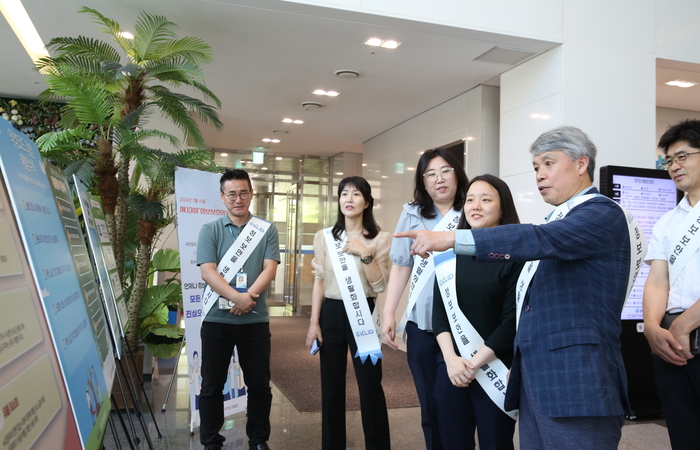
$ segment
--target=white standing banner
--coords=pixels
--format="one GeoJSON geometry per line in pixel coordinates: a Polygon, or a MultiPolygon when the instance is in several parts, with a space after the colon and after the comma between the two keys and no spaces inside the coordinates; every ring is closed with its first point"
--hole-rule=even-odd
{"type": "MultiPolygon", "coordinates": [[[[203,225],[213,221],[226,214],[226,210],[219,196],[219,181],[222,174],[206,172],[190,169],[179,168],[175,175],[175,188],[178,243],[180,252],[183,302],[185,318],[185,331],[190,391],[191,424],[193,428],[199,425],[199,396],[201,388],[201,349],[200,328],[202,317],[202,300],[206,284],[201,278],[201,272],[196,263],[196,251],[199,232],[203,225]]],[[[229,376],[224,387],[224,415],[228,416],[245,410],[247,403],[247,390],[243,382],[243,377],[235,350],[229,368],[229,376]]]]}

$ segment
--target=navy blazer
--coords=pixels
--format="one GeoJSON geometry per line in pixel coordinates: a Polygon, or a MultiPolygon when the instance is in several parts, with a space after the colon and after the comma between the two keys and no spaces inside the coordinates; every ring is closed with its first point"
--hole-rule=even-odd
{"type": "MultiPolygon", "coordinates": [[[[538,226],[529,224],[506,225],[493,228],[472,230],[478,262],[541,260],[524,301],[519,327],[515,339],[515,357],[506,396],[507,409],[518,408],[521,383],[521,364],[526,365],[529,382],[528,392],[549,417],[602,416],[621,415],[629,411],[626,375],[620,348],[621,314],[626,295],[630,266],[630,247],[626,219],[620,207],[607,197],[597,196],[574,208],[562,219],[538,226]]],[[[588,193],[599,192],[593,188],[588,193]]]]}

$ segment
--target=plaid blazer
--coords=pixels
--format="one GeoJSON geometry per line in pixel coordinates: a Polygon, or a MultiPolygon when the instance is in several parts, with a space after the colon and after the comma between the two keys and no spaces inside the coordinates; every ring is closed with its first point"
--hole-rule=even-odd
{"type": "MultiPolygon", "coordinates": [[[[629,410],[626,373],[620,349],[621,317],[628,282],[630,256],[627,224],[623,213],[617,204],[604,196],[597,196],[575,207],[562,219],[538,226],[528,224],[506,225],[493,228],[472,230],[477,252],[476,259],[481,262],[541,260],[524,301],[518,330],[514,341],[515,357],[506,395],[506,406],[510,409],[518,407],[520,390],[522,386],[521,371],[523,364],[527,369],[529,394],[549,417],[563,417],[620,415],[629,410]]],[[[599,193],[594,188],[586,193],[599,193]]]]}

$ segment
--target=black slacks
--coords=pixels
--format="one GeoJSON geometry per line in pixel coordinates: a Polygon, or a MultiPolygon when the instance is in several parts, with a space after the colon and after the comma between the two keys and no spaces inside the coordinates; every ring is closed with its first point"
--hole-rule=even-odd
{"type": "MultiPolygon", "coordinates": [[[[345,412],[347,354],[349,346],[359,390],[362,421],[365,440],[365,449],[370,450],[390,450],[389,424],[385,398],[381,384],[382,376],[381,359],[374,366],[369,357],[362,363],[359,358],[354,357],[357,351],[357,346],[343,304],[342,300],[325,299],[320,316],[320,325],[323,337],[323,342],[320,353],[322,408],[322,449],[327,450],[342,450],[346,448],[346,423],[345,412]]],[[[374,309],[374,303],[369,299],[370,309],[374,309]]]]}
{"type": "Polygon", "coordinates": [[[700,356],[696,356],[684,366],[677,366],[666,362],[654,354],[654,368],[657,387],[671,443],[673,450],[690,450],[697,449],[700,444],[700,356]]]}
{"type": "Polygon", "coordinates": [[[270,414],[272,399],[270,384],[270,338],[269,323],[259,323],[238,325],[209,322],[203,322],[201,330],[201,342],[202,352],[201,363],[202,385],[199,398],[200,426],[200,441],[202,445],[221,444],[226,440],[219,432],[224,422],[224,398],[223,391],[234,346],[237,347],[240,364],[248,391],[246,432],[251,445],[260,444],[268,441],[270,434],[270,414]]]}

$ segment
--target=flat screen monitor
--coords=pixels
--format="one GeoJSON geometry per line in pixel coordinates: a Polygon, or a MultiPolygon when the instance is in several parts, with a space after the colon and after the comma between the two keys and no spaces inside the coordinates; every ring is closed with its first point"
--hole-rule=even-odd
{"type": "MultiPolygon", "coordinates": [[[[649,243],[653,227],[660,217],[669,210],[673,209],[683,196],[682,192],[677,190],[667,171],[617,166],[606,166],[600,168],[600,192],[620,204],[634,216],[642,229],[649,243]]],[[[642,298],[644,285],[649,271],[649,266],[644,264],[641,269],[630,294],[624,306],[621,320],[643,321],[642,306],[642,298]]]]}

